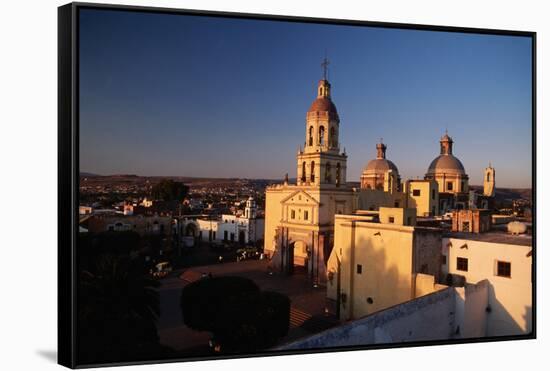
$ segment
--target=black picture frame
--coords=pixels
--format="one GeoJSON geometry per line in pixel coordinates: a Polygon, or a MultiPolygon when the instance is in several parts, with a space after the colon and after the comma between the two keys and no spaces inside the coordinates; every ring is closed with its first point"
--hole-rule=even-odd
{"type": "Polygon", "coordinates": [[[83,9],[107,9],[116,11],[208,16],[213,17],[340,25],[369,26],[388,28],[453,32],[471,34],[485,34],[529,37],[532,41],[532,201],[532,214],[536,215],[537,198],[536,181],[536,140],[537,136],[536,109],[537,94],[536,83],[536,32],[439,26],[415,24],[394,23],[272,15],[179,9],[88,3],[69,3],[58,8],[58,363],[69,368],[79,368],[120,365],[144,364],[282,355],[392,348],[517,340],[536,339],[537,319],[536,271],[537,267],[537,232],[536,218],[533,219],[532,260],[532,301],[533,305],[532,332],[526,335],[491,337],[391,344],[322,348],[307,350],[281,351],[267,351],[250,354],[227,355],[212,357],[195,357],[98,364],[80,364],[76,356],[76,346],[78,334],[76,328],[76,248],[78,232],[79,154],[79,11],[83,9]]]}

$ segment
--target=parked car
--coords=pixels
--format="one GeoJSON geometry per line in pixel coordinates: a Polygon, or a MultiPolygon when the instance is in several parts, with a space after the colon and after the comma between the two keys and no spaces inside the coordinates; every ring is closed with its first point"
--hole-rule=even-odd
{"type": "Polygon", "coordinates": [[[169,261],[164,261],[156,264],[151,273],[154,278],[163,278],[167,276],[173,269],[169,261]]]}
{"type": "Polygon", "coordinates": [[[260,254],[259,249],[255,247],[247,247],[245,248],[241,248],[236,251],[237,259],[238,261],[243,260],[255,258],[259,258],[260,254]]]}

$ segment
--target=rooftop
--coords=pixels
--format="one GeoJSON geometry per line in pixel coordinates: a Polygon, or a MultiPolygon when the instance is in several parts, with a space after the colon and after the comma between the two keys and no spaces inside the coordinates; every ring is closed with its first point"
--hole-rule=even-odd
{"type": "Polygon", "coordinates": [[[529,234],[513,235],[506,232],[490,231],[492,232],[480,233],[452,232],[448,232],[443,235],[443,237],[453,238],[485,242],[492,243],[509,244],[513,245],[532,246],[532,235],[529,234]]]}

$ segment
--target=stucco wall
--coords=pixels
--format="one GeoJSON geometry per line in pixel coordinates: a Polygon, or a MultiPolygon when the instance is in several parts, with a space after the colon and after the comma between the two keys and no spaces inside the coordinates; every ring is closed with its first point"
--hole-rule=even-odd
{"type": "Polygon", "coordinates": [[[266,192],[265,224],[264,235],[264,251],[272,256],[275,249],[275,244],[274,242],[276,234],[276,230],[282,218],[282,208],[281,201],[296,190],[284,190],[280,188],[278,189],[268,189],[266,192]]]}
{"type": "Polygon", "coordinates": [[[421,227],[417,227],[414,231],[414,263],[413,270],[417,273],[423,273],[435,276],[436,278],[440,278],[441,266],[441,240],[442,238],[441,231],[435,228],[421,227]]]}
{"type": "Polygon", "coordinates": [[[464,317],[466,320],[463,325],[462,338],[473,338],[487,336],[487,324],[488,314],[487,310],[489,295],[489,289],[490,285],[488,281],[484,280],[476,285],[468,284],[464,287],[465,294],[464,311],[464,317]]]}
{"type": "Polygon", "coordinates": [[[434,181],[425,181],[427,180],[417,181],[413,180],[406,183],[405,190],[408,196],[407,207],[412,208],[416,208],[417,216],[429,216],[438,215],[439,211],[438,209],[439,197],[438,184],[434,181]],[[418,190],[421,195],[415,196],[413,191],[418,190]]]}
{"type": "Polygon", "coordinates": [[[531,246],[516,245],[451,238],[442,238],[442,252],[447,255],[448,264],[443,267],[444,272],[463,276],[468,283],[476,283],[485,279],[489,280],[488,294],[490,311],[487,320],[487,336],[493,336],[523,334],[530,332],[532,327],[532,293],[531,271],[532,258],[528,255],[532,248],[531,246]],[[496,264],[497,260],[511,262],[511,277],[501,277],[496,275],[496,264]],[[468,258],[468,272],[457,270],[457,257],[468,258]]]}
{"type": "Polygon", "coordinates": [[[357,191],[357,208],[361,210],[377,210],[381,207],[395,207],[395,202],[399,202],[399,207],[403,207],[405,204],[405,194],[401,192],[389,193],[391,192],[385,192],[382,190],[378,190],[362,189],[357,191]]]}
{"type": "Polygon", "coordinates": [[[415,341],[441,340],[452,338],[454,333],[455,298],[456,293],[454,288],[449,288],[424,296],[359,319],[301,340],[287,344],[277,348],[279,350],[307,349],[329,347],[361,345],[408,342],[415,341]]]}

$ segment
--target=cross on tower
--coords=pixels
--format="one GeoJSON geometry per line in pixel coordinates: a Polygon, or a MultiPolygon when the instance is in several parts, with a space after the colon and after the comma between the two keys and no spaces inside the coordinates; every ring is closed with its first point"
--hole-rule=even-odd
{"type": "Polygon", "coordinates": [[[329,61],[326,56],[321,64],[321,65],[323,68],[324,75],[324,80],[327,80],[327,73],[329,62],[329,61]]]}

